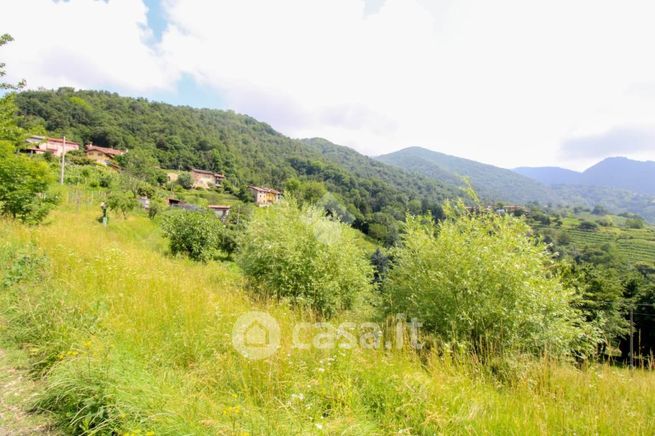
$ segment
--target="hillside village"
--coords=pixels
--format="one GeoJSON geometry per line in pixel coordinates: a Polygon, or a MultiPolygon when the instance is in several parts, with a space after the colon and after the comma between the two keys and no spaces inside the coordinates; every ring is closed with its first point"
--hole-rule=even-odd
{"type": "MultiPolygon", "coordinates": [[[[67,154],[73,152],[82,152],[90,162],[110,168],[117,171],[122,171],[117,158],[126,154],[129,150],[120,150],[107,147],[101,147],[90,143],[82,147],[77,143],[61,138],[32,135],[26,140],[27,146],[19,150],[23,153],[31,155],[40,155],[49,154],[59,159],[64,164],[67,154]]],[[[192,182],[186,189],[216,190],[221,188],[225,177],[222,173],[195,168],[191,168],[188,172],[170,171],[163,169],[169,182],[174,184],[180,181],[180,175],[190,176],[192,182]]],[[[249,185],[247,188],[251,195],[250,199],[256,206],[263,207],[275,204],[282,199],[282,192],[272,188],[249,185]]],[[[193,210],[200,210],[199,206],[187,203],[177,198],[171,197],[167,199],[169,207],[193,210]]],[[[208,205],[207,208],[215,213],[217,217],[223,220],[227,218],[230,212],[231,206],[227,205],[208,205]]],[[[147,210],[151,200],[146,197],[140,197],[136,200],[147,210]]]]}

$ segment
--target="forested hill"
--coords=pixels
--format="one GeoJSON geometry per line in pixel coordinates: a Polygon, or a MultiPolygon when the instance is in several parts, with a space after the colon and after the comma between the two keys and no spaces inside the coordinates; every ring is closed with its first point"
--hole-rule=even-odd
{"type": "Polygon", "coordinates": [[[464,178],[468,178],[473,186],[484,199],[491,201],[506,201],[524,204],[533,201],[544,203],[553,202],[558,199],[547,187],[529,178],[509,170],[482,163],[437,152],[419,147],[410,147],[395,152],[377,157],[379,161],[416,173],[435,179],[443,180],[455,185],[464,185],[464,178]]]}
{"type": "Polygon", "coordinates": [[[632,191],[636,193],[655,196],[655,162],[634,160],[623,157],[614,157],[604,159],[581,173],[556,167],[520,167],[513,171],[549,185],[577,185],[594,186],[632,191]]]}
{"type": "Polygon", "coordinates": [[[414,177],[394,167],[373,160],[345,147],[340,147],[323,140],[295,140],[278,133],[270,126],[247,116],[228,111],[173,106],[144,99],[123,97],[110,92],[74,90],[70,88],[61,88],[55,91],[26,91],[18,94],[16,100],[27,131],[64,135],[75,141],[122,149],[150,149],[163,168],[184,169],[195,167],[225,172],[230,185],[242,188],[251,183],[283,188],[289,179],[295,178],[322,182],[330,192],[337,194],[364,229],[371,223],[383,224],[402,218],[408,207],[438,212],[440,203],[446,198],[458,195],[459,190],[442,182],[422,177],[414,177]]]}

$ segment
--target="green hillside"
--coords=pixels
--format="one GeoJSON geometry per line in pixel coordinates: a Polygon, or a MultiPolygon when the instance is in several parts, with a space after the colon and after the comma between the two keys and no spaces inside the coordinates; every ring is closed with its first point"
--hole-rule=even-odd
{"type": "MultiPolygon", "coordinates": [[[[0,259],[7,268],[0,268],[0,312],[3,321],[0,340],[15,353],[23,353],[26,366],[45,388],[35,397],[38,410],[45,410],[64,434],[113,434],[146,435],[171,434],[344,434],[348,435],[411,434],[528,434],[551,433],[608,434],[619,428],[632,434],[653,434],[654,380],[650,371],[635,371],[599,364],[575,366],[544,360],[489,367],[466,355],[459,358],[443,353],[364,349],[294,350],[290,334],[297,322],[312,321],[311,315],[273,302],[251,299],[241,271],[230,262],[197,263],[169,255],[158,225],[141,213],[114,219],[106,230],[98,222],[95,198],[82,192],[56,210],[45,226],[26,226],[0,219],[0,259]],[[250,311],[266,311],[277,319],[284,334],[280,350],[273,357],[259,361],[246,359],[231,346],[232,327],[239,316],[250,311]]],[[[354,313],[331,320],[336,325],[344,321],[366,319],[366,315],[354,313]]]]}
{"type": "Polygon", "coordinates": [[[481,197],[490,201],[504,201],[523,204],[533,201],[544,203],[553,202],[557,197],[543,185],[528,178],[509,170],[429,150],[419,147],[410,147],[399,151],[377,157],[378,160],[436,180],[442,180],[460,186],[464,185],[463,178],[468,178],[481,197]]]}
{"type": "Polygon", "coordinates": [[[558,185],[551,188],[560,199],[558,203],[567,205],[580,206],[591,208],[600,205],[616,214],[627,213],[633,213],[641,216],[651,223],[655,223],[655,197],[649,195],[637,193],[620,189],[600,186],[580,185],[558,185]]]}
{"type": "Polygon", "coordinates": [[[15,97],[23,119],[22,124],[29,133],[46,132],[80,142],[122,149],[144,149],[152,152],[163,168],[184,169],[196,167],[223,172],[227,178],[226,188],[236,194],[243,193],[249,183],[284,189],[290,178],[320,182],[335,195],[353,217],[354,225],[365,232],[372,226],[385,228],[385,232],[377,232],[377,236],[385,238],[389,232],[395,233],[395,222],[403,217],[411,201],[415,212],[429,210],[438,216],[440,203],[446,198],[458,196],[458,189],[439,181],[414,177],[394,167],[377,162],[349,149],[324,142],[295,140],[278,133],[270,126],[247,116],[228,111],[179,107],[138,98],[122,97],[114,93],[94,91],[76,91],[67,87],[54,91],[25,91],[15,97]]]}

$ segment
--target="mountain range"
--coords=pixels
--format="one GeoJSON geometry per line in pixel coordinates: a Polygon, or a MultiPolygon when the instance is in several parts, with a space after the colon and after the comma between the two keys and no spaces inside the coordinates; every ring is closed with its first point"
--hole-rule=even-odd
{"type": "Polygon", "coordinates": [[[637,161],[622,157],[613,157],[605,159],[582,172],[578,172],[555,167],[538,167],[534,168],[526,167],[516,168],[514,171],[522,175],[533,179],[547,185],[580,185],[622,189],[642,194],[655,195],[655,161],[637,161]]]}
{"type": "Polygon", "coordinates": [[[419,147],[410,147],[395,152],[376,157],[376,159],[414,173],[450,183],[460,187],[465,186],[467,179],[485,201],[497,201],[523,204],[534,201],[546,204],[592,207],[600,205],[615,213],[629,212],[639,214],[651,221],[655,221],[655,162],[645,162],[622,158],[607,158],[582,173],[557,167],[518,168],[511,170],[448,155],[419,147]]]}
{"type": "Polygon", "coordinates": [[[548,187],[533,179],[509,170],[482,163],[445,154],[419,147],[411,147],[375,158],[380,161],[431,178],[445,181],[456,186],[465,187],[467,179],[483,199],[490,201],[500,200],[523,204],[533,201],[544,203],[554,202],[557,198],[548,187]]]}

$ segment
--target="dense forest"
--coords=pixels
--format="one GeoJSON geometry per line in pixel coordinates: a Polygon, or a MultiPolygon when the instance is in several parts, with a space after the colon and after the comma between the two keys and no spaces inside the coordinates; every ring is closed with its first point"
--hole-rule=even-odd
{"type": "Polygon", "coordinates": [[[284,189],[290,180],[323,184],[317,192],[328,190],[355,227],[377,238],[392,243],[398,235],[397,222],[403,219],[407,210],[416,213],[429,211],[437,217],[441,214],[440,205],[444,199],[458,196],[458,189],[439,181],[410,175],[401,170],[374,160],[345,147],[341,147],[324,140],[295,140],[282,135],[266,124],[247,116],[228,111],[179,107],[138,98],[122,97],[114,93],[95,91],[79,91],[69,88],[61,88],[55,91],[25,91],[15,96],[22,118],[22,126],[29,132],[66,136],[72,140],[120,149],[143,149],[151,151],[163,169],[187,169],[194,167],[223,172],[227,178],[226,188],[237,194],[244,191],[249,183],[284,189]]]}

